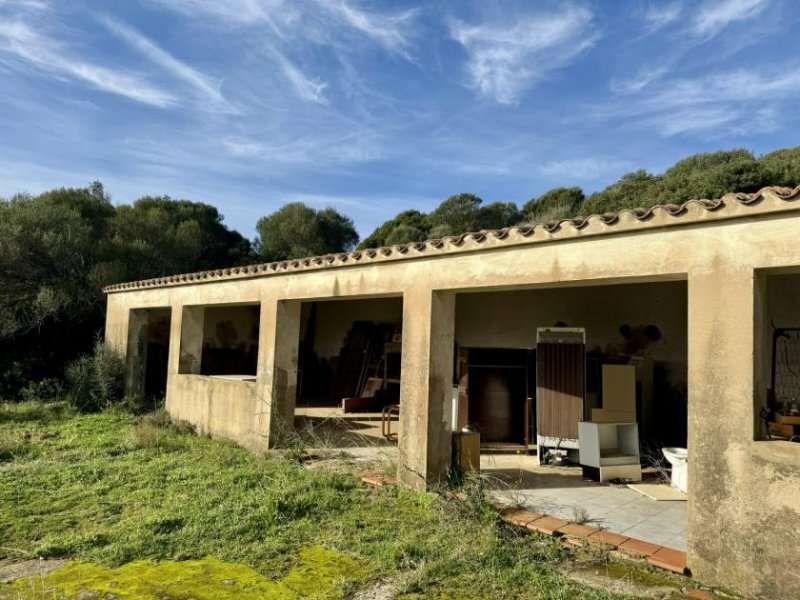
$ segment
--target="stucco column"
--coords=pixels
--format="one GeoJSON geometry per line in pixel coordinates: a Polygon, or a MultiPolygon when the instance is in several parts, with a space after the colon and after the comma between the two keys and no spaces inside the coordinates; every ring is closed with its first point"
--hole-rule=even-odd
{"type": "Polygon", "coordinates": [[[446,423],[452,400],[455,302],[455,294],[451,292],[438,292],[424,289],[407,291],[403,296],[402,367],[400,398],[400,427],[398,469],[399,483],[414,489],[423,490],[445,478],[450,464],[451,448],[451,434],[446,423]]]}
{"type": "Polygon", "coordinates": [[[748,456],[753,439],[754,407],[754,344],[757,333],[754,309],[757,289],[753,269],[718,264],[712,270],[688,275],[688,442],[689,464],[688,524],[689,566],[699,579],[710,584],[730,584],[737,576],[747,580],[747,567],[740,562],[743,555],[754,555],[752,544],[759,532],[743,535],[743,521],[750,524],[744,513],[757,508],[747,506],[748,498],[731,498],[731,492],[753,475],[747,473],[748,456]]]}
{"type": "Polygon", "coordinates": [[[301,302],[280,300],[273,298],[262,299],[259,333],[259,345],[257,371],[257,386],[261,408],[258,417],[258,430],[262,432],[268,447],[279,446],[285,433],[293,427],[297,387],[298,354],[301,310],[301,302]]]}
{"type": "Polygon", "coordinates": [[[167,376],[168,384],[173,375],[179,373],[181,345],[181,333],[183,318],[183,307],[179,304],[173,303],[170,308],[170,329],[169,350],[167,376]]]}
{"type": "Polygon", "coordinates": [[[109,294],[107,302],[106,317],[104,338],[107,345],[124,356],[126,355],[127,351],[130,308],[129,308],[124,299],[114,294],[109,294]]]}

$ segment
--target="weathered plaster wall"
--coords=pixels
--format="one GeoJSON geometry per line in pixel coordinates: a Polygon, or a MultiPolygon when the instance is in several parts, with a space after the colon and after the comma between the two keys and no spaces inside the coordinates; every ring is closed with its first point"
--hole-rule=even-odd
{"type": "MultiPolygon", "coordinates": [[[[365,320],[380,323],[393,324],[399,322],[402,318],[402,297],[389,298],[318,302],[314,340],[314,350],[320,358],[330,358],[338,356],[346,336],[355,320],[365,320]]],[[[301,330],[301,336],[305,331],[301,330]]]]}
{"type": "Polygon", "coordinates": [[[265,408],[263,398],[258,397],[255,383],[208,376],[176,374],[169,379],[167,393],[169,398],[191,398],[191,401],[170,402],[168,408],[174,418],[185,420],[197,426],[198,432],[233,439],[251,450],[265,450],[268,445],[267,434],[259,428],[265,408]]]}
{"type": "Polygon", "coordinates": [[[535,346],[537,328],[553,326],[560,321],[570,326],[586,328],[587,348],[606,350],[613,346],[620,346],[624,340],[619,332],[620,325],[627,324],[633,326],[656,325],[662,333],[662,339],[645,347],[642,355],[667,364],[677,380],[685,382],[687,343],[687,291],[685,282],[653,282],[642,284],[625,284],[587,287],[457,294],[455,338],[459,345],[467,347],[488,347],[531,348],[535,346]]]}
{"type": "Polygon", "coordinates": [[[760,337],[759,324],[763,322],[752,300],[758,291],[753,270],[734,263],[718,266],[712,271],[695,273],[689,280],[689,390],[690,400],[689,423],[689,500],[688,523],[691,568],[698,578],[759,598],[800,598],[800,577],[796,568],[800,555],[796,545],[786,543],[787,532],[800,532],[800,445],[777,441],[758,441],[754,431],[758,405],[752,400],[766,383],[754,367],[760,360],[754,349],[754,340],[760,337]]]}
{"type": "MultiPolygon", "coordinates": [[[[753,269],[775,269],[800,266],[799,205],[768,198],[749,206],[733,204],[715,212],[695,204],[685,208],[680,218],[656,211],[642,224],[627,212],[611,227],[596,220],[583,227],[533,243],[517,232],[502,240],[468,239],[445,243],[441,253],[415,255],[415,249],[404,249],[403,259],[385,258],[290,273],[272,273],[111,293],[108,298],[107,340],[125,351],[130,308],[173,306],[168,409],[175,415],[191,415],[211,430],[212,419],[202,404],[223,389],[212,382],[208,390],[185,385],[178,375],[179,337],[184,305],[262,301],[258,372],[254,397],[267,399],[263,404],[242,397],[228,405],[238,415],[225,417],[244,429],[240,442],[276,435],[277,423],[290,418],[296,382],[296,353],[300,322],[300,302],[317,299],[403,294],[403,372],[399,477],[403,483],[420,489],[440,476],[446,463],[449,441],[443,418],[449,399],[455,322],[455,291],[508,289],[523,286],[543,288],[688,279],[689,505],[689,566],[700,580],[763,598],[800,598],[800,548],[786,537],[800,530],[800,444],[755,441],[757,382],[761,368],[755,353],[763,336],[763,321],[757,313],[759,293],[753,269]]],[[[224,434],[234,436],[226,424],[224,434]]]]}
{"type": "Polygon", "coordinates": [[[214,348],[221,348],[230,347],[230,343],[226,343],[226,340],[220,339],[219,323],[229,322],[235,331],[235,345],[243,346],[247,350],[258,345],[259,306],[226,306],[224,307],[206,307],[203,326],[203,345],[214,348]]]}

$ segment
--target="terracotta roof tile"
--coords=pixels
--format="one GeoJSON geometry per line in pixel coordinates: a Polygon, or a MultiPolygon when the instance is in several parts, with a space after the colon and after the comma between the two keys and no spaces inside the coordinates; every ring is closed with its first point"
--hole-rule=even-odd
{"type": "Polygon", "coordinates": [[[244,278],[272,273],[311,270],[393,260],[409,260],[421,256],[456,253],[539,242],[549,242],[579,236],[611,234],[625,230],[688,223],[699,220],[706,220],[705,212],[717,219],[742,216],[737,207],[754,207],[766,201],[776,205],[800,200],[800,185],[794,188],[766,187],[754,193],[730,193],[718,199],[697,199],[678,204],[655,205],[649,208],[625,209],[619,212],[566,219],[539,224],[529,224],[494,230],[485,230],[436,239],[393,246],[285,261],[192,273],[117,284],[103,288],[106,293],[147,288],[171,286],[207,281],[244,278]],[[668,218],[669,222],[653,223],[662,215],[668,218]]]}

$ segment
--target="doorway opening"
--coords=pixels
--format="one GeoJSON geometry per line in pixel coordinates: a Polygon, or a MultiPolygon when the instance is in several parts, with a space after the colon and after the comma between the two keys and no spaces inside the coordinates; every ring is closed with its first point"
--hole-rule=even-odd
{"type": "Polygon", "coordinates": [[[151,400],[161,400],[166,396],[171,320],[171,307],[163,308],[131,309],[130,314],[127,365],[127,393],[151,400]]]}
{"type": "Polygon", "coordinates": [[[296,430],[313,431],[316,438],[325,437],[327,444],[339,447],[386,446],[396,443],[399,433],[400,387],[402,347],[402,322],[403,300],[400,296],[388,297],[327,300],[302,303],[299,342],[298,378],[298,393],[295,416],[296,430]]]}

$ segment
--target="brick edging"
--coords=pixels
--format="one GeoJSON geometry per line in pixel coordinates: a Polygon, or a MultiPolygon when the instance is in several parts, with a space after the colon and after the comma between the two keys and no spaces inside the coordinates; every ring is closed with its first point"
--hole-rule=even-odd
{"type": "MultiPolygon", "coordinates": [[[[504,521],[513,525],[541,533],[580,542],[586,541],[617,549],[633,557],[646,559],[648,565],[683,575],[690,576],[687,566],[687,557],[685,552],[588,525],[571,522],[552,516],[530,510],[512,507],[499,502],[491,502],[499,510],[504,521]]],[[[375,486],[388,486],[397,484],[393,478],[373,473],[368,473],[361,476],[362,482],[375,486]]]]}
{"type": "Polygon", "coordinates": [[[561,536],[578,541],[586,541],[617,549],[631,556],[646,559],[651,566],[671,571],[683,575],[689,575],[685,552],[595,527],[571,522],[555,517],[529,510],[510,507],[501,503],[492,503],[501,513],[503,520],[511,524],[553,536],[561,536]]]}

